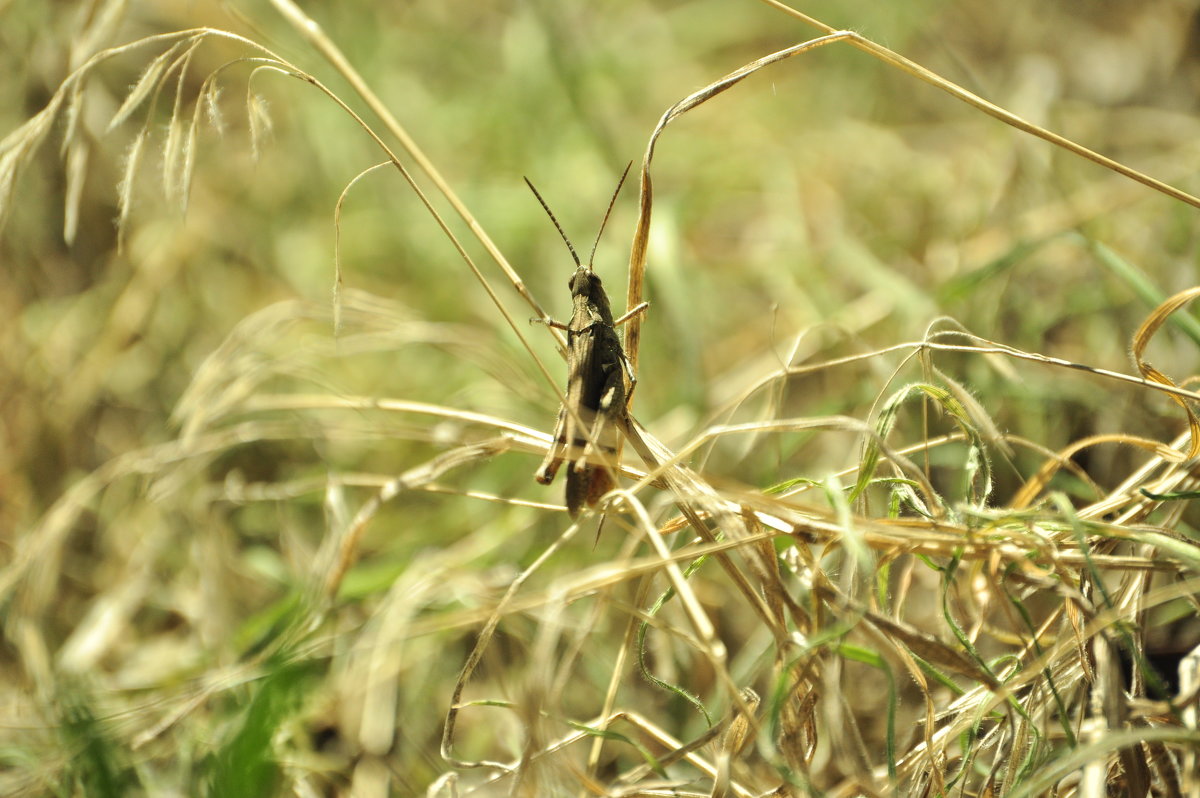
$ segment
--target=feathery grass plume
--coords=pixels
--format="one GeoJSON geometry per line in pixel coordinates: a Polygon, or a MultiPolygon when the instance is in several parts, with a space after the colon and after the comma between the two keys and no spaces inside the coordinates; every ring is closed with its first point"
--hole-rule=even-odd
{"type": "Polygon", "coordinates": [[[256,159],[260,158],[265,141],[270,135],[273,125],[268,109],[268,102],[261,94],[252,92],[247,94],[246,105],[247,114],[250,126],[252,151],[256,159]]]}

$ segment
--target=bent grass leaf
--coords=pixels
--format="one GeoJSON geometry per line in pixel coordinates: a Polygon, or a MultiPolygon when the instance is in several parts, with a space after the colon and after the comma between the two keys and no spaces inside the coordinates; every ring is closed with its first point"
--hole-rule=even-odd
{"type": "MultiPolygon", "coordinates": [[[[1200,287],[1194,287],[1177,293],[1160,304],[1147,318],[1134,334],[1131,347],[1132,355],[1139,371],[1145,379],[1151,382],[1171,387],[1178,387],[1172,380],[1149,363],[1144,357],[1146,347],[1163,324],[1177,311],[1200,295],[1200,287]]],[[[1185,412],[1190,432],[1190,441],[1187,453],[1189,459],[1200,455],[1200,421],[1187,400],[1175,394],[1170,394],[1171,399],[1177,403],[1185,412]]]]}
{"type": "Polygon", "coordinates": [[[894,427],[900,407],[913,396],[922,395],[930,399],[952,419],[965,436],[979,479],[972,478],[968,486],[971,499],[976,502],[984,500],[991,487],[991,468],[982,437],[963,403],[950,390],[928,383],[914,383],[900,389],[884,403],[875,422],[875,435],[866,437],[860,462],[858,478],[850,497],[852,502],[860,497],[875,480],[875,476],[882,450],[882,445],[894,427]],[[982,480],[983,488],[977,486],[982,480]]]}
{"type": "Polygon", "coordinates": [[[638,752],[650,768],[664,778],[667,778],[667,773],[661,764],[648,748],[629,736],[607,729],[602,729],[575,721],[567,720],[569,726],[591,737],[628,744],[638,752]]]}

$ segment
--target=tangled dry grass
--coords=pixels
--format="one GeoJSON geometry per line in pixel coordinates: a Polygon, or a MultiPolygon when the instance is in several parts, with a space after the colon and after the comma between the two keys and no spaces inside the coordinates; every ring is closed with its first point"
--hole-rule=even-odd
{"type": "Polygon", "coordinates": [[[1200,428],[1190,373],[1200,329],[1194,317],[1196,108],[1186,91],[1200,73],[1181,21],[1197,19],[1194,3],[1163,3],[1088,17],[1039,3],[1009,15],[1026,28],[998,29],[982,4],[928,5],[938,33],[923,38],[905,19],[870,19],[885,36],[830,27],[781,5],[687,4],[673,10],[633,2],[606,28],[584,10],[534,3],[524,9],[410,8],[377,51],[374,19],[317,23],[287,0],[225,18],[230,6],[93,4],[63,23],[72,37],[33,112],[0,142],[0,220],[11,287],[5,290],[4,509],[1,790],[10,795],[794,795],[1198,795],[1197,753],[1200,428]],[[640,375],[620,488],[575,524],[531,476],[550,440],[562,338],[526,323],[565,306],[566,265],[535,204],[495,175],[528,171],[561,181],[548,195],[568,228],[592,218],[622,152],[641,147],[638,214],[620,206],[612,229],[632,230],[625,305],[651,300],[649,316],[629,322],[624,344],[640,375]],[[1013,63],[1002,104],[945,77],[1013,63]],[[625,44],[588,62],[575,51],[582,32],[625,44]],[[446,58],[458,35],[485,49],[469,69],[446,58]],[[400,118],[433,126],[438,144],[424,151],[400,118]],[[366,80],[355,69],[396,58],[410,66],[366,80]],[[939,55],[937,71],[910,55],[922,45],[939,55]],[[348,58],[337,30],[361,46],[348,58]]]}

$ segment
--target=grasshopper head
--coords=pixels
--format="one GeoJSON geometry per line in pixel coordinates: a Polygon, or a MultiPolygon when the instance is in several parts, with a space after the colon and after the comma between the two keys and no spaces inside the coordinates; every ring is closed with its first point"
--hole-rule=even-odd
{"type": "Polygon", "coordinates": [[[582,296],[586,298],[594,298],[599,293],[603,293],[602,283],[599,276],[589,268],[581,265],[576,269],[569,282],[569,286],[573,297],[582,296]]]}

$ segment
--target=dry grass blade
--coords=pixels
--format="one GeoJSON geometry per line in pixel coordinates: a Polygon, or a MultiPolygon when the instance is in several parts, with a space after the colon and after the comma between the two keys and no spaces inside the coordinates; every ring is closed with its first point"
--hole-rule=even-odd
{"type": "MultiPolygon", "coordinates": [[[[1132,354],[1139,371],[1146,379],[1158,384],[1174,387],[1177,386],[1171,379],[1154,368],[1144,357],[1146,347],[1162,325],[1174,313],[1200,295],[1200,287],[1182,291],[1162,303],[1137,330],[1132,340],[1132,354]]],[[[1187,454],[1189,460],[1200,454],[1200,421],[1189,403],[1177,395],[1172,395],[1173,399],[1185,412],[1191,434],[1187,454]]]]}
{"type": "Polygon", "coordinates": [[[20,170],[31,158],[51,129],[65,99],[65,95],[59,92],[46,107],[0,141],[0,232],[2,232],[6,221],[11,212],[12,200],[20,170]]]}
{"type": "MultiPolygon", "coordinates": [[[[1016,128],[1031,134],[1181,201],[1200,208],[1200,199],[1090,150],[1068,139],[1029,122],[971,93],[914,62],[852,31],[838,31],[775,0],[762,1],[824,31],[827,35],[776,52],[748,64],[684,98],[664,113],[651,135],[643,159],[640,183],[639,215],[630,254],[627,307],[635,307],[643,302],[646,258],[653,204],[653,185],[650,168],[658,138],[671,121],[727,90],[761,69],[829,44],[845,41],[864,51],[937,87],[1016,128]]],[[[626,345],[629,357],[636,370],[640,340],[640,322],[634,319],[629,326],[626,345]]]]}
{"type": "Polygon", "coordinates": [[[381,120],[389,133],[399,141],[404,151],[409,154],[422,172],[426,174],[463,220],[522,298],[528,303],[538,318],[547,318],[548,314],[528,289],[519,275],[434,164],[387,106],[378,97],[334,42],[325,34],[317,23],[290,0],[270,0],[279,12],[323,55],[327,58],[381,120]]]}
{"type": "Polygon", "coordinates": [[[518,767],[496,761],[463,759],[455,753],[455,739],[459,713],[467,706],[462,703],[463,693],[492,642],[498,626],[513,599],[532,575],[556,553],[559,548],[572,539],[579,528],[578,524],[573,524],[528,567],[521,572],[512,582],[483,627],[455,682],[441,738],[441,756],[458,768],[471,769],[487,768],[509,774],[517,771],[518,767]]]}
{"type": "Polygon", "coordinates": [[[1162,182],[1126,165],[1095,152],[1073,141],[1026,120],[974,94],[914,62],[854,32],[837,32],[819,21],[796,10],[777,0],[760,0],[763,2],[831,35],[839,35],[861,50],[938,88],[1013,127],[1042,139],[1078,156],[1094,162],[1105,168],[1141,183],[1165,195],[1200,209],[1200,199],[1175,187],[1162,182]]]}
{"type": "Polygon", "coordinates": [[[503,452],[507,448],[505,438],[492,441],[460,447],[439,455],[428,462],[409,470],[384,485],[376,496],[361,507],[347,527],[326,537],[322,551],[314,560],[320,577],[314,581],[318,586],[321,600],[327,604],[334,600],[347,572],[354,563],[359,543],[368,525],[377,514],[383,504],[397,497],[403,492],[418,489],[432,482],[451,470],[503,452]]]}
{"type": "Polygon", "coordinates": [[[1123,435],[1101,435],[1085,438],[1074,442],[1045,462],[1036,474],[1030,478],[1012,500],[1010,505],[1015,509],[1020,509],[1030,506],[1041,495],[1052,478],[1061,469],[1069,465],[1073,456],[1090,447],[1108,443],[1112,443],[1136,447],[1152,454],[1161,461],[1173,463],[1183,463],[1183,455],[1172,447],[1166,446],[1163,442],[1123,435]]]}
{"type": "MultiPolygon", "coordinates": [[[[759,70],[797,55],[805,53],[825,45],[844,40],[856,34],[846,31],[840,31],[778,51],[748,64],[682,99],[665,112],[649,137],[640,172],[639,215],[632,242],[628,271],[627,308],[637,307],[643,302],[647,251],[648,247],[653,206],[653,186],[650,169],[658,139],[670,122],[736,85],[759,70]]],[[[636,374],[639,358],[641,324],[639,319],[633,318],[627,326],[625,342],[626,352],[636,374]]]]}

